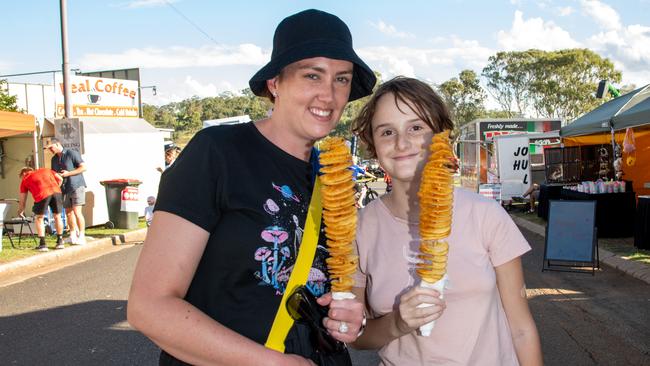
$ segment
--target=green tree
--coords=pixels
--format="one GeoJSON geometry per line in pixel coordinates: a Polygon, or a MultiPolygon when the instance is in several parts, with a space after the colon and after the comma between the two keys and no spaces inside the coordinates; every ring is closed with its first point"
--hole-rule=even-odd
{"type": "Polygon", "coordinates": [[[157,119],[156,120],[157,109],[155,106],[143,103],[142,108],[142,114],[144,119],[148,122],[154,125],[156,125],[157,119]]]}
{"type": "Polygon", "coordinates": [[[18,112],[18,107],[16,101],[16,96],[10,96],[6,90],[7,86],[6,87],[7,81],[4,79],[0,79],[0,110],[18,112]]]}
{"type": "Polygon", "coordinates": [[[500,52],[489,58],[489,64],[483,70],[482,75],[486,78],[488,90],[505,111],[513,110],[522,115],[531,113],[539,117],[571,120],[593,109],[601,103],[594,95],[599,81],[605,79],[615,82],[620,82],[622,76],[620,71],[616,71],[612,62],[587,49],[568,49],[556,51],[531,50],[519,52],[500,52]]]}
{"type": "Polygon", "coordinates": [[[197,96],[181,101],[177,106],[178,110],[177,115],[178,125],[178,129],[184,131],[198,131],[202,126],[202,122],[201,118],[202,112],[202,100],[197,96]]]}
{"type": "Polygon", "coordinates": [[[458,76],[442,83],[438,88],[446,101],[452,115],[452,119],[458,127],[459,127],[483,115],[485,111],[484,103],[487,96],[480,84],[477,74],[471,70],[463,70],[458,76]]]}
{"type": "Polygon", "coordinates": [[[522,115],[528,110],[531,103],[529,96],[531,85],[534,79],[533,66],[545,51],[532,49],[527,51],[517,52],[499,52],[488,59],[488,65],[483,69],[482,74],[486,81],[487,90],[506,113],[508,117],[512,117],[516,114],[522,115]]]}

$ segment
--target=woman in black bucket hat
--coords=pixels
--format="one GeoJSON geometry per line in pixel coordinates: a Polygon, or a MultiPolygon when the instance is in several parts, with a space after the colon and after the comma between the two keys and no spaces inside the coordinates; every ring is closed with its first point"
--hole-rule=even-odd
{"type": "MultiPolygon", "coordinates": [[[[286,338],[284,353],[264,347],[294,264],[301,241],[313,186],[315,155],[312,148],[316,141],[328,135],[337,123],[347,102],[369,95],[376,81],[373,71],[354,53],[349,28],[336,16],[317,10],[306,10],[284,19],[275,31],[271,61],[256,73],[250,81],[251,90],[257,95],[267,97],[274,103],[273,113],[268,118],[251,123],[206,128],[197,133],[170,168],[162,175],[154,216],[134,274],[128,306],[128,321],[163,349],[160,359],[160,365],[210,364],[243,365],[304,365],[323,364],[323,338],[331,337],[342,342],[354,342],[362,327],[363,305],[353,300],[332,301],[327,280],[325,237],[321,235],[305,288],[330,309],[324,321],[315,325],[296,321],[286,338]]],[[[346,355],[327,364],[350,364],[346,355]]]]}
{"type": "Polygon", "coordinates": [[[355,100],[371,94],[377,78],[372,71],[358,56],[353,49],[353,43],[348,27],[337,16],[321,11],[312,9],[304,11],[284,19],[278,26],[275,33],[271,61],[256,73],[249,82],[250,88],[255,95],[269,97],[273,99],[267,88],[266,81],[280,74],[283,68],[294,62],[304,59],[315,57],[325,57],[340,60],[346,60],[354,64],[352,84],[349,101],[355,100]]]}

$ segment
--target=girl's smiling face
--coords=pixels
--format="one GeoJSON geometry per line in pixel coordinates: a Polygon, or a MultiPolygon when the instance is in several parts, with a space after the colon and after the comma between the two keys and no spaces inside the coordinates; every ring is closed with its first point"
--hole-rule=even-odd
{"type": "Polygon", "coordinates": [[[424,121],[419,118],[410,105],[395,98],[394,93],[387,93],[378,100],[375,112],[371,122],[372,134],[377,157],[381,165],[394,180],[409,182],[420,172],[428,155],[428,147],[434,133],[431,127],[424,121]]]}

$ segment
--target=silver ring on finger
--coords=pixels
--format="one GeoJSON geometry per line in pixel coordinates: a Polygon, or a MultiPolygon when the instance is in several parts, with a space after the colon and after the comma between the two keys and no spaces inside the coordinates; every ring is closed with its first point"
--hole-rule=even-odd
{"type": "Polygon", "coordinates": [[[349,329],[349,328],[346,322],[342,321],[341,320],[338,330],[341,333],[347,333],[349,329]]]}

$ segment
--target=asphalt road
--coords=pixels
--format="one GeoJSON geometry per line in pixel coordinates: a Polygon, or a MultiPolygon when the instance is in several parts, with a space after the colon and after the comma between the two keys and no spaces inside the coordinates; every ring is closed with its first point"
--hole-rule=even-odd
{"type": "MultiPolygon", "coordinates": [[[[157,365],[157,349],[148,339],[130,328],[125,319],[126,300],[132,271],[141,246],[132,246],[116,252],[12,285],[0,288],[0,365],[157,365]]],[[[534,250],[523,258],[531,307],[541,334],[546,365],[649,365],[650,360],[650,286],[633,278],[607,268],[592,275],[540,271],[544,238],[524,230],[534,250]]],[[[377,365],[375,352],[352,352],[355,365],[377,365]]]]}

